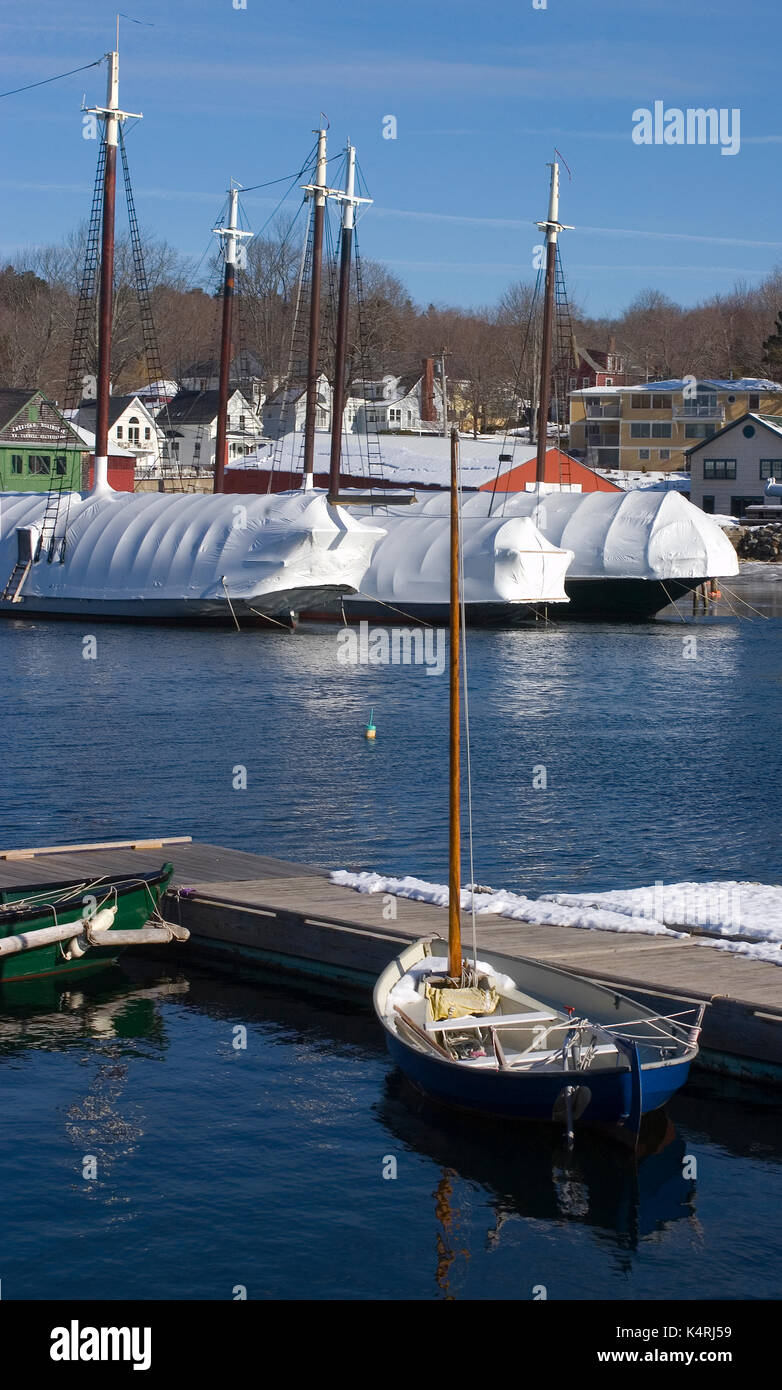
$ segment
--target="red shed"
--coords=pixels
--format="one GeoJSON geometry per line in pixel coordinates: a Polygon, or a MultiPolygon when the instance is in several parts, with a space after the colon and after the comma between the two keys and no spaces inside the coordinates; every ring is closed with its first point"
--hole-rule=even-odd
{"type": "MultiPolygon", "coordinates": [[[[564,487],[577,485],[583,493],[599,491],[622,492],[620,488],[558,448],[552,447],[546,451],[544,483],[564,487]]],[[[525,461],[513,466],[496,480],[488,481],[482,484],[480,490],[504,492],[525,492],[536,480],[536,456],[531,451],[531,456],[525,461]]]]}

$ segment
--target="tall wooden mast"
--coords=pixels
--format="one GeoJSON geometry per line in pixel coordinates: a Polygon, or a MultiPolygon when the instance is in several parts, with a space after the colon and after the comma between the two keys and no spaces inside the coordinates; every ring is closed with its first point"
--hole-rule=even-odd
{"type": "Polygon", "coordinates": [[[237,258],[237,248],[242,238],[247,238],[253,234],[238,230],[238,187],[234,187],[232,182],[229,191],[229,212],[227,226],[212,229],[221,238],[225,264],[224,273],[217,426],[213,492],[222,493],[224,485],[224,471],[228,461],[227,429],[230,370],[232,355],[232,326],[237,258]]]}
{"type": "Polygon", "coordinates": [[[355,197],[356,148],[348,143],[345,193],[329,190],[329,195],[342,204],[342,224],[335,370],[333,387],[330,466],[329,501],[335,504],[339,498],[340,480],[340,461],[346,391],[345,386],[349,315],[350,281],[356,209],[359,203],[370,203],[371,199],[355,197]]]}
{"type": "Polygon", "coordinates": [[[317,131],[318,139],[317,158],[315,182],[305,190],[314,200],[310,314],[304,443],[303,485],[305,489],[313,487],[315,429],[317,409],[318,360],[319,352],[323,240],[326,199],[326,130],[322,128],[317,131]]]}
{"type": "Polygon", "coordinates": [[[119,109],[118,82],[119,53],[115,50],[106,55],[108,64],[107,98],[105,107],[88,108],[89,113],[104,119],[105,164],[102,210],[101,250],[98,309],[98,363],[94,465],[92,493],[96,494],[110,491],[108,480],[108,441],[111,386],[111,346],[113,301],[117,151],[120,121],[132,116],[138,120],[141,114],[124,112],[119,109]]]}
{"type": "Polygon", "coordinates": [[[458,433],[454,428],[451,433],[450,561],[450,617],[449,690],[450,736],[449,792],[449,976],[458,980],[462,973],[461,915],[460,750],[460,584],[459,573],[460,551],[460,527],[458,473],[458,433]]]}
{"type": "Polygon", "coordinates": [[[556,264],[558,236],[561,230],[569,229],[559,222],[559,166],[557,162],[550,164],[551,174],[548,219],[536,225],[545,232],[547,246],[539,396],[537,422],[537,443],[536,482],[538,486],[545,481],[545,462],[547,446],[547,427],[551,396],[552,350],[555,307],[556,264]]]}

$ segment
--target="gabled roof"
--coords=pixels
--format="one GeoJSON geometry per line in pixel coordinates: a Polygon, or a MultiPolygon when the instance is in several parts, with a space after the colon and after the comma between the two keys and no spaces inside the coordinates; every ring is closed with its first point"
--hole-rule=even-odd
{"type": "Polygon", "coordinates": [[[782,417],[765,415],[753,412],[747,412],[740,417],[724,426],[718,431],[706,438],[698,441],[692,446],[684,451],[687,457],[704,447],[712,447],[717,439],[749,420],[755,421],[762,426],[778,436],[782,436],[782,417]]]}
{"type": "Polygon", "coordinates": [[[39,392],[35,390],[19,389],[0,389],[0,429],[4,428],[39,392]]]}
{"type": "MultiPolygon", "coordinates": [[[[219,404],[219,390],[206,390],[204,391],[180,391],[157,415],[158,424],[170,420],[171,424],[209,424],[217,417],[219,404]]],[[[249,402],[245,402],[248,413],[253,409],[249,402]]],[[[234,389],[229,397],[229,401],[238,391],[234,389]]]]}
{"type": "MultiPolygon", "coordinates": [[[[148,414],[152,413],[145,401],[136,394],[119,396],[111,395],[109,401],[109,429],[115,424],[119,418],[133,403],[137,402],[140,409],[148,414]]],[[[95,399],[88,399],[81,402],[79,408],[79,422],[89,428],[91,419],[97,415],[97,403],[95,399]]]]}

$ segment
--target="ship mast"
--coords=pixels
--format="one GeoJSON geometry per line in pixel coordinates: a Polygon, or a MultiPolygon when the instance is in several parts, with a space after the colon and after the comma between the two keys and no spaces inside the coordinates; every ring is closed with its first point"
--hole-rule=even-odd
{"type": "Polygon", "coordinates": [[[303,487],[310,490],[313,485],[315,428],[317,410],[318,358],[319,350],[322,273],[322,256],[326,198],[326,176],[327,166],[326,143],[326,129],[320,128],[317,132],[318,139],[315,183],[305,187],[305,192],[314,199],[310,313],[304,444],[303,487]]]}
{"type": "Polygon", "coordinates": [[[356,154],[355,147],[347,143],[347,158],[346,187],[344,193],[329,191],[329,195],[342,204],[341,250],[334,380],[332,402],[329,497],[331,504],[338,502],[340,490],[340,462],[345,402],[345,390],[351,268],[356,206],[360,203],[367,203],[372,200],[355,197],[355,176],[356,154]]]}
{"type": "Polygon", "coordinates": [[[461,911],[460,740],[460,701],[459,686],[460,664],[460,590],[459,579],[460,535],[458,457],[459,444],[457,429],[452,429],[451,434],[450,558],[450,629],[449,684],[450,741],[449,774],[449,960],[448,975],[458,981],[462,976],[461,911]]]}
{"type": "Polygon", "coordinates": [[[118,81],[119,49],[106,55],[109,64],[106,107],[88,108],[88,113],[104,119],[105,163],[102,212],[101,249],[98,314],[98,365],[95,444],[92,495],[111,491],[108,481],[108,441],[111,386],[111,344],[113,301],[117,148],[120,122],[129,118],[140,119],[142,113],[130,113],[119,110],[118,81]]]}
{"type": "Polygon", "coordinates": [[[249,238],[253,233],[238,230],[238,188],[232,182],[229,191],[229,209],[227,226],[213,228],[214,234],[221,238],[225,264],[224,273],[218,405],[213,493],[222,493],[224,485],[224,471],[228,460],[227,429],[232,337],[233,301],[235,290],[235,276],[237,261],[237,248],[243,238],[249,238]]]}
{"type": "Polygon", "coordinates": [[[559,233],[563,230],[572,229],[559,222],[559,165],[556,161],[549,165],[551,172],[548,220],[537,224],[540,230],[545,232],[547,245],[543,323],[537,429],[536,485],[539,490],[545,479],[545,465],[547,446],[547,427],[551,396],[552,348],[555,305],[555,292],[557,245],[559,233]]]}

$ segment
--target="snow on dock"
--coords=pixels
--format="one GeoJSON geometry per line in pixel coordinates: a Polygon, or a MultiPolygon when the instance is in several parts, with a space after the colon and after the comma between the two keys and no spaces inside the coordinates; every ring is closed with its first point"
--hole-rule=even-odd
{"type": "MultiPolygon", "coordinates": [[[[382,890],[378,875],[374,893],[362,893],[332,879],[327,869],[193,841],[154,839],[148,834],[143,840],[0,853],[0,887],[129,873],[154,868],[167,859],[174,863],[174,885],[163,904],[165,916],[191,930],[190,942],[177,950],[176,969],[186,969],[190,957],[242,977],[259,968],[367,989],[404,943],[426,935],[447,936],[447,911],[433,899],[417,899],[382,890]]],[[[659,888],[631,890],[622,895],[567,895],[564,904],[551,897],[535,900],[547,917],[543,923],[500,915],[496,901],[478,917],[478,949],[538,960],[615,985],[646,1004],[665,994],[707,1001],[700,1065],[725,1074],[782,1084],[782,971],[765,959],[706,947],[693,930],[667,922],[682,912],[676,895],[689,885],[672,885],[663,890],[661,910],[659,888]],[[589,930],[568,924],[574,914],[613,913],[629,922],[642,919],[635,892],[650,894],[657,932],[611,930],[607,914],[589,930]]],[[[751,900],[746,924],[773,926],[767,908],[778,912],[782,890],[758,885],[759,894],[751,900]]]]}

